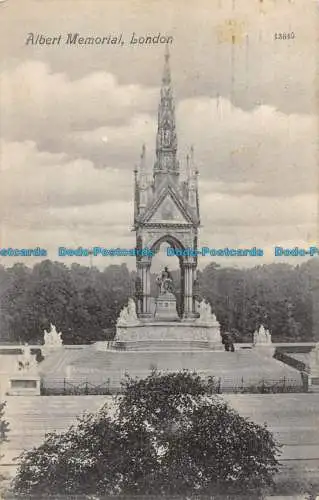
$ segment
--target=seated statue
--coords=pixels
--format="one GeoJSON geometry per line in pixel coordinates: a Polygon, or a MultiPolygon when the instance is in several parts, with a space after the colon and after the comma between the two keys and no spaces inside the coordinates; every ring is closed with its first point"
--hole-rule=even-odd
{"type": "Polygon", "coordinates": [[[174,289],[172,276],[170,272],[167,267],[165,267],[161,274],[162,275],[157,276],[156,281],[159,287],[159,292],[160,294],[173,293],[174,289]]]}

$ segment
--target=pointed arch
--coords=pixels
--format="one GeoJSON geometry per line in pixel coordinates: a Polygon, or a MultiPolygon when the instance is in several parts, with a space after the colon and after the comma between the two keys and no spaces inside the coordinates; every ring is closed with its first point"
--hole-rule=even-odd
{"type": "Polygon", "coordinates": [[[172,248],[185,249],[185,248],[182,242],[175,236],[171,234],[166,234],[162,235],[152,243],[150,248],[155,252],[153,253],[157,253],[162,243],[168,243],[172,248]]]}

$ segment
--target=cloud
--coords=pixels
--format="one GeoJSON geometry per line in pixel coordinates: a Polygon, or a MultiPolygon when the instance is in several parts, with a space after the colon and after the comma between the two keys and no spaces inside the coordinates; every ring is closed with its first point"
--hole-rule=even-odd
{"type": "Polygon", "coordinates": [[[132,189],[132,174],[130,170],[123,177],[123,172],[115,167],[109,167],[102,169],[95,169],[93,163],[85,159],[70,159],[64,154],[55,154],[39,151],[35,143],[30,141],[9,143],[2,140],[1,145],[3,168],[1,174],[0,199],[0,207],[9,216],[12,210],[19,210],[24,211],[35,207],[44,210],[68,207],[84,207],[88,205],[103,204],[107,199],[111,202],[117,199],[129,200],[132,189]],[[114,186],[118,187],[114,191],[114,186]]]}
{"type": "Polygon", "coordinates": [[[248,195],[237,197],[225,194],[213,194],[202,197],[201,201],[201,205],[207,224],[230,226],[236,227],[245,226],[251,227],[256,226],[279,226],[295,224],[295,226],[306,224],[310,222],[315,222],[317,214],[317,200],[316,196],[297,196],[284,199],[271,197],[271,198],[248,195]]]}
{"type": "Polygon", "coordinates": [[[95,128],[109,124],[125,123],[137,110],[141,113],[149,110],[153,111],[157,96],[154,89],[146,88],[138,84],[119,85],[115,75],[104,72],[95,72],[75,80],[71,80],[67,73],[54,73],[47,63],[34,60],[27,60],[12,68],[5,69],[1,75],[1,97],[2,119],[4,124],[3,133],[7,138],[19,140],[36,140],[40,147],[46,145],[50,151],[50,144],[55,144],[62,141],[65,134],[78,131],[95,128]]]}
{"type": "MultiPolygon", "coordinates": [[[[39,61],[27,61],[3,73],[1,98],[2,110],[2,134],[9,140],[18,142],[33,141],[39,150],[65,155],[73,159],[86,159],[97,168],[114,167],[125,170],[133,167],[139,155],[141,145],[144,141],[149,148],[148,160],[150,169],[154,160],[154,152],[156,125],[156,113],[159,97],[159,89],[152,89],[138,85],[121,85],[113,75],[104,72],[94,73],[72,81],[66,73],[53,73],[48,65],[39,61]]],[[[189,144],[195,144],[197,162],[204,182],[216,181],[224,192],[234,192],[251,193],[263,196],[287,196],[313,192],[317,184],[317,124],[315,115],[303,114],[293,114],[287,115],[268,105],[257,106],[249,112],[235,106],[227,99],[202,97],[177,100],[177,124],[180,156],[183,162],[189,144]]]]}
{"type": "Polygon", "coordinates": [[[203,189],[206,190],[205,182],[216,182],[216,188],[229,193],[252,193],[263,196],[292,196],[303,193],[314,193],[317,188],[317,121],[315,116],[307,115],[286,115],[269,106],[260,106],[249,112],[233,106],[228,100],[202,98],[185,100],[179,103],[177,114],[182,134],[181,148],[185,151],[187,143],[196,144],[196,158],[203,181],[203,189]]]}

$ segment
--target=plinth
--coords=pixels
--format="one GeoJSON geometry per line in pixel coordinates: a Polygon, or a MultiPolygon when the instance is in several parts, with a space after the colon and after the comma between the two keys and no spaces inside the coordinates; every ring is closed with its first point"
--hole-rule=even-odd
{"type": "Polygon", "coordinates": [[[153,319],[155,320],[146,322],[140,321],[133,324],[123,325],[117,327],[115,341],[112,346],[127,350],[144,350],[148,351],[169,350],[179,350],[183,351],[196,349],[223,350],[218,322],[209,324],[201,322],[197,320],[179,321],[162,321],[153,319]]]}
{"type": "Polygon", "coordinates": [[[178,321],[179,319],[176,308],[176,300],[174,295],[171,292],[168,291],[161,293],[155,301],[155,320],[172,322],[170,321],[178,321]]]}
{"type": "Polygon", "coordinates": [[[31,372],[32,373],[24,372],[24,373],[20,372],[15,374],[9,375],[8,380],[7,394],[10,395],[15,396],[36,395],[40,395],[40,376],[31,372]]]}

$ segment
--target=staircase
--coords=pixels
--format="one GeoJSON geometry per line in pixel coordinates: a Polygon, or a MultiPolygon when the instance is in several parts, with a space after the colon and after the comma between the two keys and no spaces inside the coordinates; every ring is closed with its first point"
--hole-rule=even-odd
{"type": "Polygon", "coordinates": [[[47,371],[41,368],[42,377],[45,387],[63,387],[64,379],[69,383],[75,385],[87,383],[97,386],[109,382],[110,389],[117,391],[121,388],[121,381],[126,374],[139,378],[147,377],[153,369],[163,372],[172,372],[185,369],[195,371],[205,377],[211,376],[220,381],[223,391],[231,391],[233,387],[246,387],[262,383],[273,384],[283,379],[289,380],[289,385],[302,386],[301,375],[298,371],[270,357],[264,357],[253,350],[242,349],[234,352],[218,351],[210,351],[206,349],[190,350],[145,351],[137,350],[122,351],[112,350],[99,351],[91,347],[79,351],[77,356],[66,356],[51,364],[52,369],[47,371]]]}
{"type": "MultiPolygon", "coordinates": [[[[119,347],[122,347],[122,350],[145,351],[180,351],[205,350],[209,349],[209,345],[208,341],[192,341],[164,340],[157,341],[147,340],[141,340],[137,341],[131,341],[119,342],[119,347]]],[[[115,348],[116,350],[116,343],[115,348]]]]}

